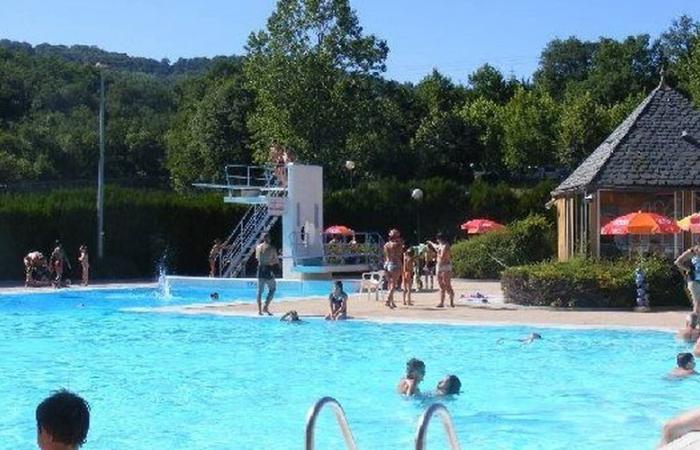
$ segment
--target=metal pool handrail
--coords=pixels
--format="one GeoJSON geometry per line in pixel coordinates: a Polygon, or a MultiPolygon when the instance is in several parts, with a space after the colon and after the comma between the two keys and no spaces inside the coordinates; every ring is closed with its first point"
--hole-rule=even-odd
{"type": "Polygon", "coordinates": [[[460,450],[460,446],[455,432],[454,425],[448,410],[445,406],[439,403],[435,403],[426,409],[419,421],[416,434],[415,445],[415,450],[425,450],[426,446],[427,435],[428,427],[433,416],[437,414],[442,420],[443,425],[448,438],[450,449],[455,450],[460,450]]]}
{"type": "Polygon", "coordinates": [[[350,450],[357,450],[357,448],[345,415],[341,405],[334,398],[326,396],[320,399],[310,408],[307,414],[305,434],[305,450],[314,450],[315,444],[315,426],[318,415],[325,406],[329,405],[334,413],[347,447],[350,450]]]}

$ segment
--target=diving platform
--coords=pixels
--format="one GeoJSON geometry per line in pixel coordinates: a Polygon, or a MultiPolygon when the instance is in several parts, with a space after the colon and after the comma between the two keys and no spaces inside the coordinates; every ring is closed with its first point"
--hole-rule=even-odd
{"type": "Polygon", "coordinates": [[[222,249],[217,258],[218,276],[227,278],[236,277],[244,274],[247,261],[251,258],[264,233],[268,233],[280,217],[282,221],[282,276],[286,279],[320,278],[335,273],[356,273],[376,270],[380,265],[383,242],[380,236],[374,233],[354,233],[350,236],[337,236],[324,233],[323,216],[323,168],[319,166],[289,163],[263,166],[227,165],[224,172],[225,183],[194,183],[194,187],[223,191],[223,203],[249,206],[247,212],[222,244],[222,249]]]}

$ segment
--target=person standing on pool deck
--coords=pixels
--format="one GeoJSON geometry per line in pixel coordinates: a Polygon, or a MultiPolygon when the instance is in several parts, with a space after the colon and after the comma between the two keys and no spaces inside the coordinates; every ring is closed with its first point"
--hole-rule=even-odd
{"type": "Polygon", "coordinates": [[[79,247],[79,255],[78,260],[81,264],[81,268],[82,286],[88,286],[89,282],[89,259],[88,250],[87,246],[84,244],[79,247]]]}
{"type": "Polygon", "coordinates": [[[84,399],[66,390],[60,390],[41,402],[36,409],[37,437],[38,447],[42,450],[76,450],[84,444],[89,430],[90,420],[89,405],[84,399]]]}
{"type": "Polygon", "coordinates": [[[386,272],[386,277],[388,281],[389,289],[385,305],[392,309],[397,307],[394,301],[394,293],[400,281],[402,273],[403,245],[399,231],[393,228],[388,234],[389,240],[384,246],[384,257],[385,259],[384,268],[386,272]]]}
{"type": "Polygon", "coordinates": [[[220,259],[221,254],[226,248],[221,240],[222,239],[215,239],[212,247],[209,253],[209,277],[216,277],[217,259],[220,259]]]}
{"type": "Polygon", "coordinates": [[[64,263],[70,271],[72,268],[70,262],[67,257],[65,253],[59,240],[55,240],[55,248],[52,253],[50,259],[50,269],[55,273],[54,283],[55,287],[61,287],[63,284],[63,277],[64,263]]]}
{"type": "Polygon", "coordinates": [[[402,294],[403,300],[403,305],[407,306],[409,305],[413,305],[411,298],[415,264],[414,248],[410,247],[404,252],[403,259],[403,268],[402,272],[403,280],[403,290],[402,294]]]}
{"type": "Polygon", "coordinates": [[[677,258],[674,263],[685,275],[687,280],[687,287],[692,299],[693,305],[693,312],[700,315],[700,246],[696,245],[688,249],[677,258]]]}
{"type": "Polygon", "coordinates": [[[436,237],[438,242],[435,243],[428,241],[429,246],[433,247],[437,253],[437,262],[436,266],[438,282],[440,290],[440,303],[436,306],[441,308],[444,307],[445,295],[449,296],[450,304],[451,307],[455,307],[454,300],[454,291],[451,284],[452,273],[451,254],[451,248],[449,243],[442,233],[438,233],[436,237]]]}
{"type": "Polygon", "coordinates": [[[276,288],[276,284],[273,270],[273,266],[279,264],[279,260],[277,250],[270,244],[270,238],[268,233],[264,233],[262,237],[262,242],[255,248],[255,255],[258,262],[257,276],[258,280],[257,302],[259,315],[265,314],[272,315],[269,309],[269,305],[273,299],[276,288]],[[262,304],[262,296],[265,286],[267,286],[268,292],[264,306],[262,304]]]}

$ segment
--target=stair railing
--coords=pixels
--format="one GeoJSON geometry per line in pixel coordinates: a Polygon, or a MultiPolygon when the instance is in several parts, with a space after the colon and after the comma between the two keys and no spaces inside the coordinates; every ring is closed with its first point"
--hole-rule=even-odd
{"type": "Polygon", "coordinates": [[[358,450],[355,442],[342,406],[333,397],[323,397],[314,404],[309,410],[307,414],[305,433],[305,450],[314,450],[315,446],[315,429],[317,417],[325,406],[329,406],[334,413],[336,419],[344,439],[346,446],[348,450],[358,450]]]}
{"type": "Polygon", "coordinates": [[[460,446],[456,435],[453,422],[449,413],[446,407],[439,403],[433,404],[425,410],[418,423],[418,427],[416,432],[415,445],[415,450],[425,450],[427,437],[428,428],[431,420],[435,415],[439,416],[442,421],[448,440],[449,445],[451,450],[460,450],[460,446]]]}

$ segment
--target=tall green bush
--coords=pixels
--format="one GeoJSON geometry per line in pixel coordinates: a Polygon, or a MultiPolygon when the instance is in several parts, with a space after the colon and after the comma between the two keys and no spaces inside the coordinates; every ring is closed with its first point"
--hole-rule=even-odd
{"type": "Polygon", "coordinates": [[[96,250],[96,222],[95,191],[90,189],[76,190],[62,190],[39,194],[4,194],[0,198],[0,279],[23,279],[22,257],[30,250],[50,252],[55,239],[60,238],[71,260],[75,261],[79,245],[86,243],[90,250],[92,270],[95,276],[112,278],[149,277],[155,273],[157,263],[164,257],[172,273],[205,274],[207,270],[207,254],[212,241],[215,237],[226,237],[242,215],[242,208],[224,204],[219,194],[180,195],[168,192],[114,188],[110,187],[106,190],[105,205],[105,259],[98,260],[96,250]]]}
{"type": "Polygon", "coordinates": [[[458,232],[459,224],[469,215],[469,203],[466,187],[455,182],[438,178],[424,180],[403,182],[390,180],[366,183],[354,188],[326,193],[324,207],[325,224],[344,224],[358,231],[375,231],[383,233],[392,228],[398,228],[409,243],[418,241],[417,230],[420,221],[421,240],[432,237],[439,231],[454,235],[458,232]],[[412,200],[411,193],[414,188],[420,188],[425,195],[421,201],[412,200]]]}
{"type": "Polygon", "coordinates": [[[505,230],[482,235],[458,242],[452,247],[452,257],[455,275],[464,278],[493,279],[498,278],[503,270],[507,267],[549,259],[554,255],[554,232],[552,223],[545,217],[540,215],[533,215],[521,220],[510,223],[505,230]]]}
{"type": "Polygon", "coordinates": [[[675,270],[671,261],[663,258],[655,257],[638,261],[628,259],[610,260],[575,259],[567,262],[546,262],[510,268],[503,273],[502,278],[503,289],[507,302],[531,306],[604,308],[631,308],[635,306],[636,292],[634,272],[639,265],[644,269],[649,289],[651,307],[688,306],[688,300],[684,290],[684,282],[679,272],[675,270]]]}

